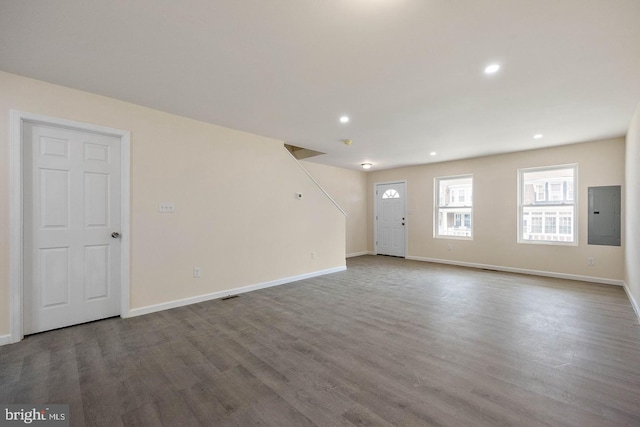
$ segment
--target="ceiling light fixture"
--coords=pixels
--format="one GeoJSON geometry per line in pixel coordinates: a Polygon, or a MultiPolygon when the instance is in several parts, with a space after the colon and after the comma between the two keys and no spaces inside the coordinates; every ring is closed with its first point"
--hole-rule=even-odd
{"type": "Polygon", "coordinates": [[[484,73],[487,74],[493,74],[500,70],[500,65],[498,64],[490,64],[484,69],[484,73]]]}
{"type": "Polygon", "coordinates": [[[339,120],[340,120],[341,123],[348,123],[350,120],[348,116],[344,115],[342,116],[341,116],[339,120]]]}
{"type": "Polygon", "coordinates": [[[535,139],[541,139],[545,136],[542,134],[536,134],[532,137],[535,139]]]}
{"type": "Polygon", "coordinates": [[[370,169],[372,166],[372,164],[370,163],[362,163],[361,165],[363,169],[370,169]]]}
{"type": "Polygon", "coordinates": [[[437,153],[434,151],[429,153],[431,157],[432,156],[435,156],[437,153]]]}

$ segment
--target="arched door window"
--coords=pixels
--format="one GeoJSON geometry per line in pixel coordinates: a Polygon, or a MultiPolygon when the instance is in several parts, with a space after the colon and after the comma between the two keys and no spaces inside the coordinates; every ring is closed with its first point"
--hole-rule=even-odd
{"type": "Polygon", "coordinates": [[[391,199],[400,198],[399,192],[394,189],[389,189],[385,191],[382,196],[383,199],[388,199],[393,198],[391,199]]]}

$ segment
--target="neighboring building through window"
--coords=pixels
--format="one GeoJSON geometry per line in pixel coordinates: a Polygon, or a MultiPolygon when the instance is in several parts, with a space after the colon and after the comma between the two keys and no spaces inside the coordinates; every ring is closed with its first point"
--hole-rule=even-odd
{"type": "Polygon", "coordinates": [[[435,178],[435,212],[434,237],[443,237],[472,238],[472,211],[473,179],[472,175],[465,175],[463,176],[435,178]]]}
{"type": "Polygon", "coordinates": [[[577,218],[574,191],[577,179],[577,165],[564,165],[559,166],[523,169],[519,170],[519,229],[518,242],[524,242],[558,244],[577,244],[577,229],[576,224],[577,218]]]}

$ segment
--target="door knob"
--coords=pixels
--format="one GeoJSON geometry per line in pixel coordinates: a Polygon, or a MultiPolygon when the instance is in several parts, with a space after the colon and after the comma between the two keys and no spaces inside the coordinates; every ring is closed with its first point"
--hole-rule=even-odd
{"type": "Polygon", "coordinates": [[[119,238],[120,236],[121,235],[117,232],[113,232],[111,235],[112,238],[119,238]]]}

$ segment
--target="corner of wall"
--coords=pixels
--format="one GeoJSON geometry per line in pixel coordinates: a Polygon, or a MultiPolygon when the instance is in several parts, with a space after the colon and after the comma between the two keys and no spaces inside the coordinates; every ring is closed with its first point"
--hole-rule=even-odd
{"type": "MultiPolygon", "coordinates": [[[[625,208],[627,213],[626,219],[633,217],[630,213],[640,213],[640,170],[638,166],[640,162],[640,103],[633,116],[626,136],[625,155],[625,208]]],[[[624,275],[625,287],[635,311],[640,321],[640,313],[638,309],[638,301],[640,301],[640,259],[640,226],[637,221],[627,220],[625,224],[625,271],[624,275]]]]}
{"type": "Polygon", "coordinates": [[[631,292],[626,282],[623,285],[626,294],[629,299],[633,309],[640,324],[640,306],[638,302],[631,292]]]}

